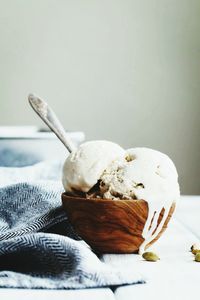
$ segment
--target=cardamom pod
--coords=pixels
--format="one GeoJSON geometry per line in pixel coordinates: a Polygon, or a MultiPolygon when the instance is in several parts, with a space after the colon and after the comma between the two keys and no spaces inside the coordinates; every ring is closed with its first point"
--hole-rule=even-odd
{"type": "Polygon", "coordinates": [[[155,262],[158,260],[160,260],[160,259],[156,253],[152,252],[144,252],[142,255],[142,256],[146,261],[150,261],[155,262]]]}
{"type": "Polygon", "coordinates": [[[199,251],[200,253],[200,244],[193,244],[191,247],[191,251],[195,256],[199,251]]]}
{"type": "Polygon", "coordinates": [[[195,260],[196,262],[200,262],[200,252],[197,252],[195,256],[195,260]]]}

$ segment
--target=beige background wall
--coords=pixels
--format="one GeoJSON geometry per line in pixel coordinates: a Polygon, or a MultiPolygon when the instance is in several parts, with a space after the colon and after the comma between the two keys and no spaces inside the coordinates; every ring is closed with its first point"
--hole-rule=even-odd
{"type": "Polygon", "coordinates": [[[29,92],[34,92],[46,99],[56,111],[66,127],[71,130],[84,130],[88,139],[109,139],[119,143],[125,147],[145,146],[155,148],[169,154],[176,164],[180,175],[182,193],[193,194],[200,194],[200,117],[200,0],[192,0],[86,0],[0,0],[0,125],[41,124],[28,106],[26,97],[29,92]]]}

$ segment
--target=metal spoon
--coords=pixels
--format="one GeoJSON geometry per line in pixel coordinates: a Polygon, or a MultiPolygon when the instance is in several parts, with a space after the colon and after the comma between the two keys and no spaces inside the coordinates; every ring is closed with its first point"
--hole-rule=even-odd
{"type": "Polygon", "coordinates": [[[56,135],[59,139],[64,145],[70,153],[74,150],[76,150],[76,148],[74,144],[66,133],[65,129],[64,129],[59,120],[54,112],[48,105],[45,101],[36,96],[32,94],[29,94],[28,99],[30,104],[33,109],[45,123],[56,135]]]}

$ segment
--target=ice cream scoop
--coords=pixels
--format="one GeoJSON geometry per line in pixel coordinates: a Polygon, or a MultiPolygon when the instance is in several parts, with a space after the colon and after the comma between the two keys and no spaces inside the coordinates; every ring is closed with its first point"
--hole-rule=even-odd
{"type": "Polygon", "coordinates": [[[125,151],[123,155],[109,164],[100,177],[101,183],[100,188],[103,198],[116,199],[143,199],[147,201],[156,201],[160,202],[161,196],[163,199],[163,193],[166,197],[164,198],[172,198],[176,199],[179,195],[178,175],[174,164],[168,156],[158,151],[147,148],[132,148],[125,151]]]}
{"type": "Polygon", "coordinates": [[[105,169],[110,164],[118,158],[123,156],[125,152],[119,145],[108,141],[92,141],[81,144],[79,148],[71,153],[67,158],[64,164],[63,171],[63,176],[62,180],[65,190],[69,192],[78,191],[83,192],[87,192],[97,183],[105,169]]]}

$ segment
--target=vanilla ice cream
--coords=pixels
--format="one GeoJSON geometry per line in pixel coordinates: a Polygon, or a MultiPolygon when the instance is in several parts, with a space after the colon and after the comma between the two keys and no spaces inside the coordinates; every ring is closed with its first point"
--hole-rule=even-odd
{"type": "Polygon", "coordinates": [[[64,165],[63,170],[63,177],[62,179],[63,185],[66,191],[71,192],[75,190],[83,192],[88,192],[97,182],[100,178],[103,172],[107,167],[110,163],[119,157],[123,156],[125,152],[120,146],[114,143],[107,141],[103,141],[92,141],[81,144],[79,148],[71,153],[67,158],[64,165]]]}
{"type": "Polygon", "coordinates": [[[115,160],[105,169],[100,178],[101,182],[100,189],[103,198],[114,199],[142,199],[148,201],[160,201],[164,194],[168,198],[169,195],[175,201],[179,195],[178,175],[175,166],[169,157],[161,152],[146,148],[134,148],[126,151],[122,156],[115,160]]]}

